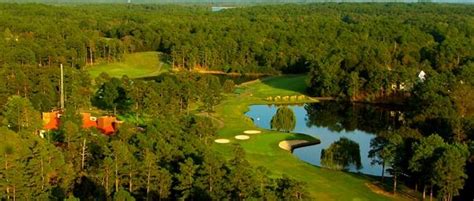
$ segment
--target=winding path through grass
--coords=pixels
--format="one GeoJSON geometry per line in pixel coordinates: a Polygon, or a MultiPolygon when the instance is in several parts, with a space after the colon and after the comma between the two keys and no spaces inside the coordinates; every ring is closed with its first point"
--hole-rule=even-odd
{"type": "Polygon", "coordinates": [[[373,179],[367,176],[351,173],[329,170],[312,165],[302,161],[290,153],[279,148],[278,143],[283,140],[293,139],[314,140],[314,138],[306,135],[276,132],[257,128],[250,119],[243,114],[248,110],[248,106],[252,104],[264,104],[268,103],[265,99],[269,96],[282,96],[301,95],[305,88],[305,80],[306,76],[295,75],[293,76],[283,76],[266,79],[243,84],[238,87],[239,94],[228,95],[222,103],[216,107],[215,117],[221,119],[224,123],[224,127],[219,130],[219,138],[224,138],[229,139],[231,144],[214,144],[214,149],[228,157],[232,157],[232,143],[238,143],[245,149],[247,159],[253,166],[262,166],[270,170],[273,176],[279,176],[285,174],[295,179],[306,182],[308,190],[313,200],[406,200],[406,197],[392,196],[375,187],[372,183],[373,179]],[[248,129],[253,129],[262,130],[264,133],[257,135],[252,135],[250,139],[243,141],[235,140],[233,136],[241,134],[248,129]]]}

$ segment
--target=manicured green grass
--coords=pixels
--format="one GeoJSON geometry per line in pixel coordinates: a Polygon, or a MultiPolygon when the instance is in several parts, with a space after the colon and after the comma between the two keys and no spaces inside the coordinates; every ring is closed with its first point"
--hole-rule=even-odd
{"type": "Polygon", "coordinates": [[[366,186],[372,182],[372,178],[362,175],[330,170],[311,165],[298,159],[290,153],[279,148],[278,143],[283,140],[288,139],[307,139],[308,137],[300,134],[282,133],[257,128],[244,114],[248,110],[248,106],[252,104],[262,104],[266,103],[264,97],[277,95],[281,96],[301,94],[305,88],[305,76],[280,76],[282,77],[271,78],[261,81],[255,81],[246,83],[239,87],[242,93],[229,95],[216,109],[215,116],[224,122],[224,127],[219,130],[219,137],[229,139],[231,144],[213,144],[214,149],[227,157],[232,157],[232,144],[239,144],[243,147],[246,152],[246,159],[254,166],[262,166],[270,170],[273,177],[285,174],[295,179],[306,182],[307,190],[310,194],[313,200],[403,200],[407,199],[403,197],[391,196],[389,197],[376,193],[366,186]],[[250,135],[250,139],[245,141],[239,141],[234,139],[235,135],[242,134],[244,130],[249,130],[251,129],[263,130],[263,134],[250,135]]]}
{"type": "Polygon", "coordinates": [[[287,75],[289,76],[284,76],[272,77],[258,81],[254,84],[250,84],[249,88],[253,93],[253,95],[261,97],[273,96],[298,95],[305,92],[306,88],[306,84],[305,84],[307,76],[297,75],[287,75]]]}
{"type": "Polygon", "coordinates": [[[103,72],[105,72],[113,77],[121,77],[126,74],[130,78],[139,78],[143,77],[156,76],[160,74],[169,70],[170,66],[160,61],[160,56],[159,52],[139,52],[141,53],[136,53],[124,55],[124,58],[119,62],[115,62],[107,64],[100,64],[88,67],[87,69],[93,78],[97,77],[99,75],[103,72]]]}

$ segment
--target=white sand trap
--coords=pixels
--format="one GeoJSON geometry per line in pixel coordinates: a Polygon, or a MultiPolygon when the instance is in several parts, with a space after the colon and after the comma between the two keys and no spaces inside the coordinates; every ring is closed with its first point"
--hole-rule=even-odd
{"type": "Polygon", "coordinates": [[[279,145],[280,148],[291,152],[294,146],[299,146],[297,145],[309,142],[305,140],[284,140],[280,142],[279,145]]]}
{"type": "Polygon", "coordinates": [[[259,134],[262,132],[258,130],[247,130],[242,133],[249,134],[259,134]]]}
{"type": "Polygon", "coordinates": [[[247,140],[251,137],[250,136],[246,135],[237,135],[236,134],[235,139],[242,140],[247,140]]]}
{"type": "Polygon", "coordinates": [[[231,141],[227,139],[216,139],[215,142],[218,143],[223,144],[228,143],[231,141]]]}

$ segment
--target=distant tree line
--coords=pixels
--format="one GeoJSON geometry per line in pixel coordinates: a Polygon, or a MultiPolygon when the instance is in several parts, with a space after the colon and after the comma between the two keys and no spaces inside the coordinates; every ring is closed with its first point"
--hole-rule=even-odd
{"type": "Polygon", "coordinates": [[[309,93],[316,96],[330,96],[353,100],[373,101],[389,97],[406,97],[419,81],[417,75],[422,70],[426,72],[428,77],[442,75],[454,81],[468,82],[473,60],[472,19],[473,7],[469,5],[421,4],[314,4],[278,6],[272,5],[236,8],[213,13],[206,6],[146,5],[98,5],[52,6],[32,4],[1,4],[0,29],[4,36],[0,43],[0,64],[11,65],[48,67],[56,66],[60,63],[79,69],[98,63],[120,60],[123,54],[141,51],[159,51],[164,53],[173,67],[189,69],[199,68],[243,73],[258,72],[270,73],[285,72],[310,72],[308,81],[309,93]]]}

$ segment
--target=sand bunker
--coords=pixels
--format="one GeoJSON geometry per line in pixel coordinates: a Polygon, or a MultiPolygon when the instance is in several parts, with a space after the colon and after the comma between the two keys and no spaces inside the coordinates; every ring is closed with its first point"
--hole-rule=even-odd
{"type": "Polygon", "coordinates": [[[249,134],[259,134],[262,132],[258,130],[247,130],[242,133],[249,134]]]}
{"type": "Polygon", "coordinates": [[[234,137],[236,138],[234,139],[243,140],[247,140],[251,137],[247,135],[238,135],[234,137]]]}
{"type": "Polygon", "coordinates": [[[231,141],[227,139],[216,139],[215,142],[218,143],[223,144],[228,143],[231,141]]]}
{"type": "Polygon", "coordinates": [[[291,152],[295,146],[299,146],[297,145],[308,143],[308,141],[304,140],[284,140],[279,143],[279,147],[283,149],[291,152]]]}

